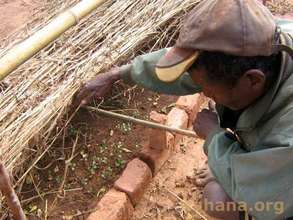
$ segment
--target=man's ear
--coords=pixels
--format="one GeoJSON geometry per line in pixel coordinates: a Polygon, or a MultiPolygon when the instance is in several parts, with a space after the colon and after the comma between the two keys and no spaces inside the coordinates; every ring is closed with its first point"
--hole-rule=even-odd
{"type": "Polygon", "coordinates": [[[246,71],[243,76],[242,76],[244,80],[248,83],[249,87],[253,89],[254,90],[262,90],[264,88],[266,80],[266,78],[265,74],[261,71],[257,69],[251,69],[247,71],[246,71]]]}

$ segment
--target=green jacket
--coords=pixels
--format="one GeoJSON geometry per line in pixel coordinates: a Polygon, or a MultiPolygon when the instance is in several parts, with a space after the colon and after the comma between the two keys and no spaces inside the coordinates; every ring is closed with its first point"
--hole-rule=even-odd
{"type": "MultiPolygon", "coordinates": [[[[282,57],[282,62],[278,78],[274,85],[258,102],[244,110],[237,118],[236,125],[233,129],[235,135],[232,135],[223,129],[219,130],[210,136],[206,142],[205,147],[208,152],[208,157],[209,165],[217,180],[234,201],[246,206],[248,212],[258,220],[279,220],[293,216],[293,73],[293,62],[287,54],[283,52],[282,57]]],[[[166,53],[167,49],[163,49],[156,52],[137,57],[131,64],[122,67],[121,72],[124,81],[130,84],[134,83],[158,92],[169,94],[184,95],[196,93],[201,91],[201,87],[194,85],[187,72],[174,83],[164,83],[158,80],[154,72],[155,65],[161,56],[166,53]]],[[[236,113],[222,106],[217,106],[217,110],[221,126],[225,128],[229,127],[232,116],[236,113]]],[[[285,20],[279,20],[278,22],[283,31],[293,35],[293,21],[285,20]]],[[[290,35],[284,35],[288,45],[292,46],[293,43],[290,35]]]]}

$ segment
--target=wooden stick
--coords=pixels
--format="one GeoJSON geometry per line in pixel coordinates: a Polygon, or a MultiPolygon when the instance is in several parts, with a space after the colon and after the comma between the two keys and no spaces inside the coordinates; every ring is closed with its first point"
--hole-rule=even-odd
{"type": "Polygon", "coordinates": [[[94,111],[98,113],[98,114],[105,115],[105,116],[115,118],[126,121],[131,122],[152,128],[159,129],[167,131],[174,133],[176,133],[187,136],[192,137],[198,137],[195,132],[187,130],[175,128],[164,125],[157,123],[144,120],[135,118],[133,117],[120,114],[109,111],[103,110],[98,108],[87,106],[86,109],[94,111]]]}
{"type": "Polygon", "coordinates": [[[22,209],[19,199],[14,190],[12,186],[10,178],[8,172],[2,163],[0,163],[0,189],[2,193],[5,197],[8,205],[15,220],[25,220],[26,218],[22,209]]]}

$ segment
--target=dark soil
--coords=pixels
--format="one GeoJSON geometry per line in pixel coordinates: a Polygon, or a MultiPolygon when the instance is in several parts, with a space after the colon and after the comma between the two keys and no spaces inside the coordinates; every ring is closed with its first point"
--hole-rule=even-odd
{"type": "MultiPolygon", "coordinates": [[[[49,153],[45,155],[28,177],[21,193],[21,197],[24,202],[27,215],[32,219],[42,219],[46,216],[50,219],[84,219],[94,207],[94,205],[108,190],[121,173],[127,162],[133,158],[140,149],[148,140],[148,129],[144,127],[130,123],[109,118],[102,117],[93,112],[82,109],[77,114],[69,125],[65,133],[56,142],[49,153]],[[65,162],[67,159],[67,174],[65,174],[66,167],[65,162]],[[69,162],[68,160],[73,154],[73,159],[69,162]]],[[[139,118],[148,119],[150,111],[155,110],[163,113],[167,113],[176,99],[174,96],[159,95],[155,93],[138,88],[134,89],[129,92],[118,92],[121,91],[127,91],[124,86],[118,86],[109,97],[114,97],[120,94],[116,99],[108,101],[102,104],[104,108],[139,118]]]]}

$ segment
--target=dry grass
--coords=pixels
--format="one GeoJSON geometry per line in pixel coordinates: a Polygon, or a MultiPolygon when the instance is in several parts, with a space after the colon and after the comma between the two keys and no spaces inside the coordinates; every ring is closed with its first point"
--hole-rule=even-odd
{"type": "MultiPolygon", "coordinates": [[[[9,87],[0,93],[0,139],[1,143],[0,158],[3,163],[13,174],[17,178],[16,186],[20,186],[28,173],[50,148],[55,139],[61,132],[68,120],[65,116],[69,109],[73,96],[83,83],[95,75],[108,69],[114,65],[119,65],[126,62],[136,54],[142,51],[150,51],[155,48],[168,46],[178,31],[180,21],[186,12],[197,4],[199,0],[148,0],[144,1],[128,0],[109,0],[89,17],[81,21],[78,25],[67,32],[60,38],[15,71],[3,81],[9,87]],[[151,48],[145,45],[156,45],[151,48]]],[[[41,25],[47,23],[51,17],[70,5],[79,1],[73,0],[61,1],[57,0],[50,1],[44,6],[46,10],[41,10],[35,20],[8,38],[2,43],[0,57],[10,48],[22,39],[39,29],[41,25]],[[15,39],[12,43],[11,39],[15,39]]]]}
{"type": "Polygon", "coordinates": [[[271,1],[267,1],[267,6],[270,10],[272,13],[277,14],[283,15],[287,13],[293,13],[293,4],[292,0],[269,0],[271,1]]]}

